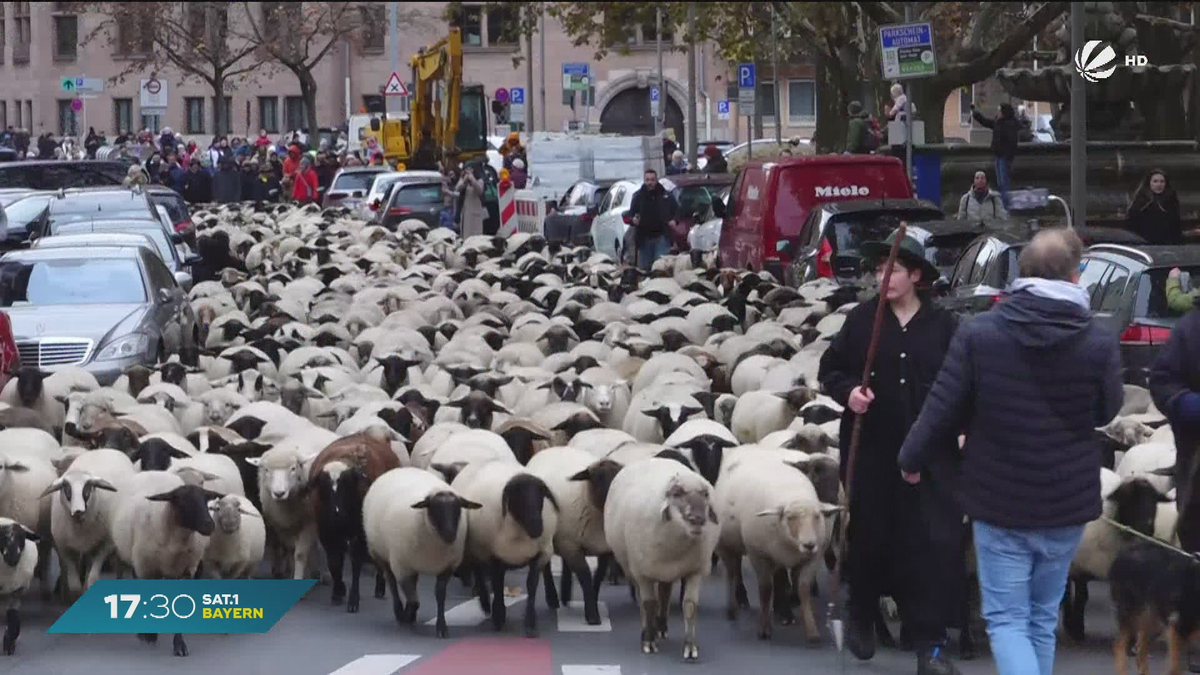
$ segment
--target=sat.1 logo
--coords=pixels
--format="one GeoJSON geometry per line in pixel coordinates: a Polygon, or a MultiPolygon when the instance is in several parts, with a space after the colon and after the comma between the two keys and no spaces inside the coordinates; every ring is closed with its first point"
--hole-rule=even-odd
{"type": "MultiPolygon", "coordinates": [[[[1118,66],[1116,62],[1117,56],[1116,52],[1112,45],[1100,40],[1089,40],[1074,55],[1074,66],[1084,80],[1094,83],[1109,78],[1115,71],[1118,66]]],[[[1148,65],[1148,59],[1145,55],[1132,54],[1124,57],[1124,65],[1128,67],[1139,67],[1148,65]]]]}

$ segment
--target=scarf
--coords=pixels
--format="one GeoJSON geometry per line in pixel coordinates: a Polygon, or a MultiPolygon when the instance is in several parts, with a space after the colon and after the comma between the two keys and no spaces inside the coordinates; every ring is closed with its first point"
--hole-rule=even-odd
{"type": "Polygon", "coordinates": [[[1090,312],[1091,299],[1088,291],[1079,285],[1068,281],[1053,280],[1038,278],[1019,278],[1010,285],[1009,292],[1026,291],[1036,296],[1048,299],[1073,303],[1090,312]]]}

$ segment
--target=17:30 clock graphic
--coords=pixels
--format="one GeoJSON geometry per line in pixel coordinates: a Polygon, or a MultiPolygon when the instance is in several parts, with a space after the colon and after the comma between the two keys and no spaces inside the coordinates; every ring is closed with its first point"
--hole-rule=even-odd
{"type": "MultiPolygon", "coordinates": [[[[145,619],[165,619],[171,617],[183,620],[189,619],[195,614],[197,607],[196,600],[190,595],[180,594],[173,597],[160,593],[151,596],[144,602],[140,594],[111,594],[104,597],[103,602],[111,608],[109,619],[131,619],[139,617],[145,619]],[[119,611],[123,604],[126,608],[123,614],[119,611]]],[[[254,608],[258,614],[257,618],[262,618],[262,608],[254,608]]],[[[235,606],[237,594],[232,594],[235,606]]],[[[210,595],[203,599],[211,599],[210,595]]]]}

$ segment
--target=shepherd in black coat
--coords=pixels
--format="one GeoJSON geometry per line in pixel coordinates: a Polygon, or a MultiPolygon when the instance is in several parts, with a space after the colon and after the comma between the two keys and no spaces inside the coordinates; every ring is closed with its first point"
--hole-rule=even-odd
{"type": "MultiPolygon", "coordinates": [[[[847,645],[859,659],[870,659],[874,653],[873,620],[880,595],[890,595],[897,601],[904,623],[925,669],[919,672],[954,673],[939,647],[946,641],[946,627],[954,622],[965,585],[962,512],[952,496],[957,470],[957,449],[954,438],[944,439],[931,449],[940,460],[929,467],[929,479],[914,487],[901,479],[897,457],[906,434],[915,422],[957,327],[957,315],[933,305],[916,287],[934,281],[940,274],[925,258],[922,247],[911,237],[905,237],[892,277],[869,391],[863,392],[860,385],[879,297],[863,303],[849,313],[843,326],[821,359],[819,377],[823,390],[846,408],[840,431],[843,482],[849,462],[849,447],[856,411],[864,415],[861,440],[855,460],[851,495],[846,578],[850,586],[847,645]]],[[[892,238],[885,242],[863,244],[864,257],[885,260],[892,238]]]]}

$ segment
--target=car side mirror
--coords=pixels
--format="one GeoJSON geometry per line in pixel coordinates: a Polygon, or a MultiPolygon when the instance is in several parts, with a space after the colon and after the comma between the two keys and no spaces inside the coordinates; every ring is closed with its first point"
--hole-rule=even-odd
{"type": "MultiPolygon", "coordinates": [[[[189,272],[183,271],[178,271],[173,274],[176,282],[180,288],[186,291],[190,290],[193,282],[193,277],[189,272]]],[[[196,260],[200,260],[197,256],[196,260]]]]}
{"type": "Polygon", "coordinates": [[[186,243],[181,233],[173,233],[169,236],[171,236],[171,240],[173,244],[181,244],[186,243]]]}
{"type": "Polygon", "coordinates": [[[727,217],[727,208],[725,203],[719,199],[713,199],[712,204],[712,211],[715,217],[723,219],[727,217]]]}

